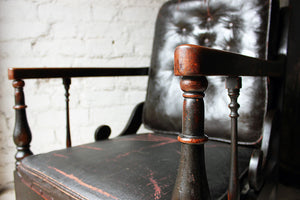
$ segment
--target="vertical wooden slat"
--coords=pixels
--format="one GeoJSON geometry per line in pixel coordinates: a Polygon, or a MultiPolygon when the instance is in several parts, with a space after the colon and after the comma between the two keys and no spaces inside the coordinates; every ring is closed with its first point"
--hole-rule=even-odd
{"type": "Polygon", "coordinates": [[[69,106],[69,98],[70,94],[69,92],[71,81],[71,79],[69,78],[63,78],[63,84],[65,89],[65,93],[66,109],[66,147],[68,148],[72,146],[71,141],[70,124],[69,106]]]}
{"type": "Polygon", "coordinates": [[[30,149],[30,143],[32,138],[30,129],[28,123],[26,113],[25,97],[24,96],[23,88],[25,84],[23,80],[14,80],[13,82],[13,86],[15,89],[15,105],[14,107],[16,116],[15,117],[15,125],[13,135],[14,143],[16,144],[17,148],[17,152],[15,156],[16,162],[16,166],[18,166],[21,160],[27,156],[31,155],[33,154],[30,149]]]}
{"type": "Polygon", "coordinates": [[[241,86],[241,78],[239,77],[227,77],[226,80],[226,87],[228,90],[228,94],[231,100],[229,107],[231,111],[230,115],[231,119],[231,148],[230,169],[230,173],[228,191],[228,200],[239,200],[240,198],[239,180],[238,163],[238,151],[237,147],[238,135],[238,119],[239,115],[237,111],[238,111],[239,105],[237,101],[239,94],[239,93],[241,86]]]}

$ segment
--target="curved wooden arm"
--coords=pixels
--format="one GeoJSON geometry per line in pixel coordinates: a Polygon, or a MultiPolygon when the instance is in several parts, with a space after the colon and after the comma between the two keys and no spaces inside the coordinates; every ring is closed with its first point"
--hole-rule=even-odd
{"type": "Polygon", "coordinates": [[[277,110],[269,110],[266,114],[264,122],[263,131],[263,138],[261,144],[261,148],[253,151],[250,161],[249,166],[249,182],[252,189],[253,187],[256,191],[260,190],[264,182],[268,177],[273,175],[276,168],[276,163],[278,163],[278,155],[279,151],[278,149],[279,139],[279,135],[278,131],[280,130],[279,125],[280,127],[280,116],[281,116],[277,110]]]}
{"type": "Polygon", "coordinates": [[[141,68],[9,68],[8,71],[8,77],[10,80],[23,79],[46,78],[62,78],[69,77],[67,78],[76,77],[85,77],[108,76],[133,76],[148,75],[148,67],[145,67],[141,68]]]}
{"type": "Polygon", "coordinates": [[[140,127],[142,123],[142,116],[143,112],[144,102],[140,102],[142,103],[137,104],[133,110],[129,119],[126,125],[122,131],[119,135],[119,136],[123,136],[132,134],[136,134],[136,133],[140,127]]]}
{"type": "Polygon", "coordinates": [[[207,76],[212,75],[216,76],[220,75],[229,76],[267,76],[278,77],[284,75],[284,69],[285,57],[283,56],[275,61],[269,61],[261,59],[246,56],[238,54],[225,51],[218,50],[196,45],[185,44],[177,47],[175,51],[174,69],[175,75],[180,76],[207,76]],[[193,65],[190,64],[191,60],[193,60],[193,65]]]}
{"type": "MultiPolygon", "coordinates": [[[[142,123],[142,117],[144,102],[140,102],[142,103],[137,104],[133,110],[129,119],[126,125],[122,131],[118,136],[123,136],[127,135],[136,134],[142,123]]],[[[98,127],[95,132],[95,141],[98,141],[108,139],[111,133],[111,130],[109,126],[105,125],[102,125],[98,127]]]]}

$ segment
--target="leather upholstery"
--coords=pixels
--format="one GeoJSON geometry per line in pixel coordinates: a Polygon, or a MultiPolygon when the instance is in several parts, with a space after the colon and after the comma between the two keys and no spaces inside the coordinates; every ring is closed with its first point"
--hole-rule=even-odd
{"type": "MultiPolygon", "coordinates": [[[[180,144],[174,135],[160,134],[142,134],[138,135],[125,136],[66,149],[43,154],[26,157],[18,168],[18,172],[22,178],[22,182],[41,196],[50,199],[122,199],[135,200],[171,199],[178,167],[180,154],[180,144]]],[[[206,166],[208,181],[213,200],[226,195],[227,185],[229,175],[230,145],[225,143],[209,141],[205,146],[206,166]]],[[[249,163],[250,156],[253,148],[239,147],[239,172],[244,175],[249,163]]]]}
{"type": "MultiPolygon", "coordinates": [[[[146,127],[156,132],[177,134],[181,132],[181,124],[182,106],[183,98],[179,83],[179,78],[174,76],[173,71],[173,55],[175,47],[181,44],[196,44],[233,52],[239,53],[250,56],[262,58],[267,58],[268,46],[268,39],[269,23],[268,23],[270,1],[266,0],[251,0],[247,1],[241,0],[206,0],[200,1],[187,0],[185,1],[169,1],[162,7],[158,15],[156,25],[155,38],[151,63],[147,96],[144,108],[144,113],[143,120],[146,127]]],[[[243,77],[241,93],[238,101],[241,106],[239,110],[239,143],[248,144],[255,144],[261,140],[263,120],[267,110],[267,79],[255,77],[243,77]]],[[[230,119],[228,116],[230,112],[228,108],[229,100],[225,86],[224,77],[208,77],[209,86],[205,93],[205,132],[211,139],[228,141],[230,137],[230,119]]],[[[278,3],[274,1],[273,4],[278,3]]]]}

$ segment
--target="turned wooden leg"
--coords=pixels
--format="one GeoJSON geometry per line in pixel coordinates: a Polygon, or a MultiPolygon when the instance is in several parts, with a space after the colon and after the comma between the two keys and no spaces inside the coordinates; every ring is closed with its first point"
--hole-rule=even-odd
{"type": "Polygon", "coordinates": [[[239,105],[237,101],[237,100],[241,86],[241,78],[239,77],[227,77],[226,80],[226,87],[228,90],[228,94],[231,100],[229,107],[231,110],[231,112],[229,116],[231,117],[231,149],[230,170],[230,176],[228,190],[228,200],[239,200],[240,198],[239,180],[238,163],[238,151],[237,147],[238,135],[238,124],[237,120],[239,116],[237,110],[238,112],[239,105]]]}
{"type": "Polygon", "coordinates": [[[175,200],[179,199],[184,200],[190,199],[197,200],[204,200],[210,199],[210,193],[209,191],[206,173],[204,151],[204,144],[208,139],[204,132],[204,101],[203,103],[204,92],[207,87],[207,79],[204,77],[183,77],[181,81],[181,88],[184,92],[183,97],[184,97],[183,110],[182,134],[178,135],[178,139],[181,143],[181,157],[180,164],[174,189],[172,199],[175,200]]]}
{"type": "Polygon", "coordinates": [[[16,162],[16,166],[18,166],[21,160],[27,156],[34,154],[30,151],[31,133],[27,120],[26,113],[26,108],[24,96],[23,88],[25,84],[23,80],[14,80],[13,82],[13,86],[15,89],[15,105],[14,107],[16,115],[15,118],[15,124],[13,136],[14,142],[16,144],[17,148],[17,152],[15,156],[16,162]]]}

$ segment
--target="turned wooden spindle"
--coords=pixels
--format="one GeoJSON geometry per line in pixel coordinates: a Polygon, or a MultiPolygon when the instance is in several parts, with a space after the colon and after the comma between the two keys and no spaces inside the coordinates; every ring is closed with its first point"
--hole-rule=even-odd
{"type": "Polygon", "coordinates": [[[13,82],[13,86],[15,89],[15,105],[14,107],[16,115],[15,116],[15,125],[13,135],[14,143],[16,144],[17,148],[17,152],[15,156],[16,162],[16,166],[18,166],[19,165],[21,160],[27,156],[31,155],[33,154],[30,149],[30,143],[32,138],[30,129],[28,123],[26,113],[26,108],[24,95],[23,88],[25,84],[23,80],[14,80],[13,82]]]}
{"type": "Polygon", "coordinates": [[[230,169],[230,174],[228,190],[228,200],[239,200],[240,198],[239,178],[238,165],[238,151],[237,147],[238,139],[238,119],[239,115],[237,111],[238,111],[239,105],[237,101],[239,94],[239,93],[241,86],[241,78],[239,77],[227,77],[226,80],[226,89],[228,89],[228,94],[231,100],[229,107],[231,111],[230,115],[229,115],[231,119],[231,148],[230,169]]]}
{"type": "Polygon", "coordinates": [[[69,98],[70,94],[69,92],[71,81],[71,79],[69,78],[63,78],[63,84],[65,89],[65,93],[66,109],[66,147],[68,148],[72,146],[71,141],[70,124],[69,106],[69,98]]]}
{"type": "Polygon", "coordinates": [[[199,200],[210,199],[210,194],[206,174],[204,150],[204,144],[207,140],[207,137],[204,133],[204,101],[203,103],[204,92],[207,87],[207,79],[202,76],[192,75],[196,71],[192,68],[197,67],[197,56],[190,51],[188,46],[182,47],[178,47],[175,52],[175,75],[182,76],[180,84],[181,88],[184,91],[183,98],[184,96],[182,126],[182,134],[178,135],[178,139],[181,143],[181,155],[180,164],[175,185],[173,192],[172,199],[175,200],[179,199],[184,200],[188,199],[199,200]]]}

